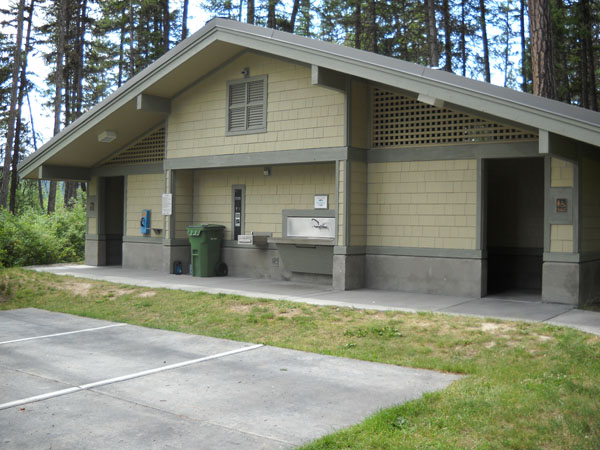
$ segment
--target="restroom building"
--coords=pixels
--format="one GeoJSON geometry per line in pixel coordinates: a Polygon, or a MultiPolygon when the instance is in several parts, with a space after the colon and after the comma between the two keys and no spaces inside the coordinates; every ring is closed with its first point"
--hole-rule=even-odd
{"type": "Polygon", "coordinates": [[[21,164],[19,173],[28,178],[87,181],[88,189],[85,263],[172,272],[179,261],[186,273],[191,262],[187,225],[208,223],[226,226],[222,254],[230,275],[321,283],[342,290],[369,288],[476,297],[507,291],[529,292],[547,301],[582,304],[600,300],[600,113],[375,54],[224,19],[214,19],[58,134],[21,164]]]}

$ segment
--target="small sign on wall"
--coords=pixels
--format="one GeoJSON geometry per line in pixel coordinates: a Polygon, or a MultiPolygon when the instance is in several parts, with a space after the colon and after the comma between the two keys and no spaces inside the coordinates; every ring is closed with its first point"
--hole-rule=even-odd
{"type": "Polygon", "coordinates": [[[568,200],[565,198],[557,198],[556,201],[556,212],[559,213],[564,213],[568,212],[568,200]]]}
{"type": "Polygon", "coordinates": [[[167,216],[173,215],[172,214],[172,194],[170,193],[164,193],[166,194],[162,194],[162,215],[167,216]]]}
{"type": "Polygon", "coordinates": [[[318,194],[314,196],[314,209],[328,209],[328,194],[322,195],[318,194]]]}

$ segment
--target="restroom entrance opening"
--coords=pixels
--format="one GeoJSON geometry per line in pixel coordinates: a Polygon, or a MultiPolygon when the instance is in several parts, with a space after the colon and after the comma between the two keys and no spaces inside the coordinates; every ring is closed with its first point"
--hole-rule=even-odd
{"type": "Polygon", "coordinates": [[[105,192],[104,199],[104,229],[106,244],[105,257],[106,265],[122,265],[122,250],[124,223],[124,177],[120,176],[116,177],[108,177],[104,179],[104,188],[105,192]]]}
{"type": "Polygon", "coordinates": [[[541,295],[542,281],[542,270],[544,239],[544,158],[514,158],[485,160],[486,192],[486,235],[487,265],[487,295],[501,294],[528,295],[537,296],[541,295]]]}

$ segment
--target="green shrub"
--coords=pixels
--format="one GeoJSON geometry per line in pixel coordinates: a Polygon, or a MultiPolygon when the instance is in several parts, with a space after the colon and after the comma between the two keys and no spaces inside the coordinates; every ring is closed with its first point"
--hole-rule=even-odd
{"type": "Polygon", "coordinates": [[[56,212],[48,215],[40,213],[32,209],[27,209],[18,215],[14,215],[5,210],[0,210],[0,267],[25,266],[29,265],[79,261],[83,259],[84,249],[86,218],[85,209],[82,202],[76,202],[72,209],[61,208],[56,212]]]}

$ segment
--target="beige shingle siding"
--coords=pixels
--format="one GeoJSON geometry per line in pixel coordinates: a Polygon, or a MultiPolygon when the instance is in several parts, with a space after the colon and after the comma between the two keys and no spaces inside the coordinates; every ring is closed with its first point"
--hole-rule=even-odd
{"type": "Polygon", "coordinates": [[[582,184],[581,207],[581,247],[582,252],[600,252],[600,161],[588,159],[583,159],[581,168],[582,184]]]}
{"type": "Polygon", "coordinates": [[[550,250],[551,252],[568,253],[573,253],[573,225],[561,225],[551,224],[551,243],[550,250]]]}
{"type": "Polygon", "coordinates": [[[477,166],[476,160],[449,160],[445,161],[396,162],[368,164],[368,232],[367,245],[372,246],[463,249],[476,249],[476,210],[477,166]]]}
{"type": "Polygon", "coordinates": [[[574,179],[574,168],[573,164],[567,161],[556,158],[551,158],[551,187],[573,187],[574,179]]]}
{"type": "Polygon", "coordinates": [[[351,182],[350,221],[350,245],[357,246],[364,246],[367,242],[367,208],[366,204],[367,190],[367,164],[364,162],[352,161],[350,167],[351,176],[350,178],[351,182]]]}
{"type": "Polygon", "coordinates": [[[151,210],[151,228],[163,229],[162,202],[162,195],[164,191],[164,174],[146,174],[144,175],[127,175],[126,222],[127,220],[126,233],[127,236],[141,236],[140,229],[140,219],[142,210],[147,209],[151,210]]]}
{"type": "Polygon", "coordinates": [[[271,176],[264,176],[262,167],[201,170],[194,171],[193,182],[194,193],[193,210],[193,223],[212,223],[226,226],[225,239],[232,239],[231,227],[232,199],[232,185],[245,185],[245,199],[244,228],[245,232],[272,232],[274,237],[282,237],[282,209],[314,209],[314,194],[329,194],[329,209],[335,209],[335,163],[322,164],[278,166],[272,167],[271,176]]]}
{"type": "Polygon", "coordinates": [[[174,99],[168,125],[167,158],[172,158],[313,148],[335,147],[344,145],[344,93],[311,85],[311,68],[248,52],[174,99]],[[249,67],[251,76],[268,75],[267,132],[226,137],[226,81],[242,78],[240,72],[245,67],[249,67]]]}
{"type": "Polygon", "coordinates": [[[338,177],[339,181],[338,192],[339,197],[338,202],[338,237],[337,241],[340,246],[346,245],[345,241],[344,230],[345,223],[344,219],[345,203],[344,204],[345,196],[344,197],[345,189],[345,179],[346,161],[339,161],[339,172],[338,177]]]}
{"type": "Polygon", "coordinates": [[[187,238],[187,234],[186,227],[192,224],[193,212],[192,206],[193,202],[192,191],[193,193],[193,171],[189,170],[177,171],[175,177],[175,194],[174,198],[175,210],[175,238],[187,238]]]}

